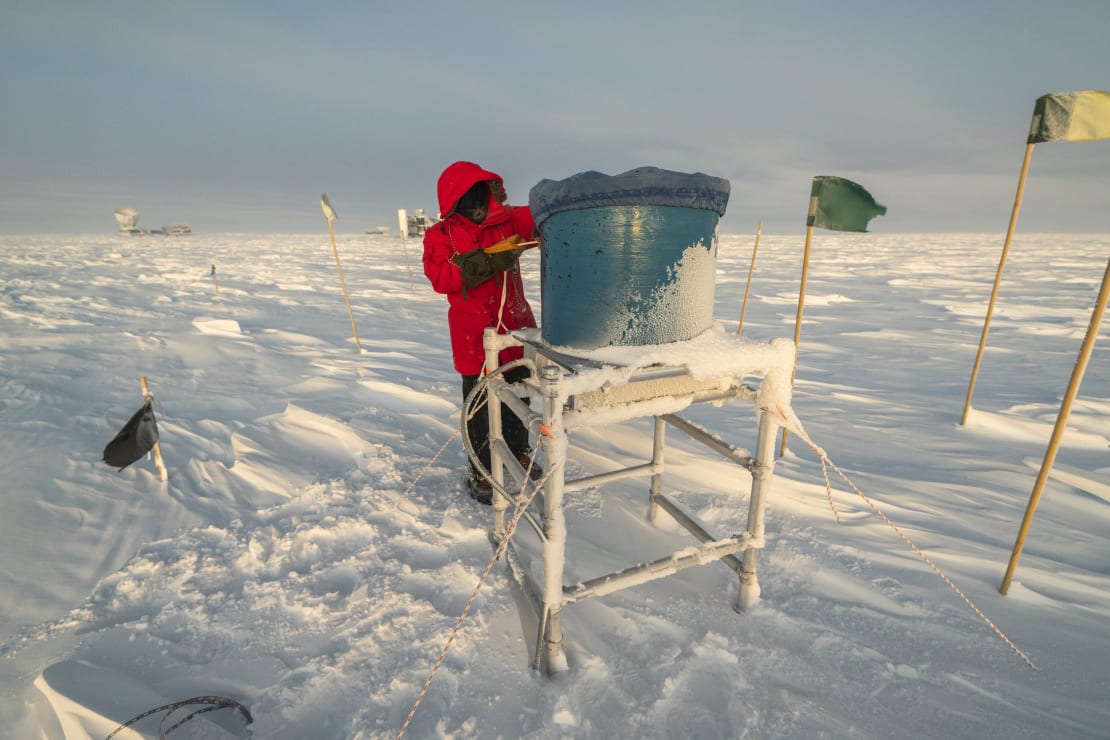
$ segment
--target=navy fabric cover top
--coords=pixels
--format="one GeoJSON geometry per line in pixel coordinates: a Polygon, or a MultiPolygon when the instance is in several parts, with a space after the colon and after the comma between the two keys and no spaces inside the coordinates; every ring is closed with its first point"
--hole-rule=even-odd
{"type": "Polygon", "coordinates": [[[630,205],[653,205],[683,207],[716,211],[720,217],[724,215],[730,191],[730,184],[728,180],[699,173],[687,174],[646,166],[612,176],[594,171],[582,172],[560,181],[542,180],[533,187],[529,194],[529,205],[537,226],[552,215],[562,212],[587,208],[630,205]]]}

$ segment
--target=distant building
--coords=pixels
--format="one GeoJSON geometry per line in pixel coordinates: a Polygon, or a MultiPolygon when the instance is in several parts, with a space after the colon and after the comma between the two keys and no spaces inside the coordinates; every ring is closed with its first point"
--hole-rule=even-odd
{"type": "Polygon", "coordinates": [[[423,209],[417,209],[414,215],[409,216],[405,209],[399,209],[398,214],[400,228],[402,237],[413,236],[421,236],[437,222],[425,214],[423,209]]]}
{"type": "Polygon", "coordinates": [[[119,225],[119,231],[123,234],[140,234],[144,232],[137,228],[138,216],[138,212],[133,208],[119,208],[114,211],[114,215],[119,225]]]}
{"type": "Polygon", "coordinates": [[[138,228],[137,224],[139,216],[137,211],[133,208],[126,207],[115,209],[114,215],[120,227],[119,233],[129,235],[163,234],[168,236],[185,235],[191,234],[191,229],[187,224],[180,222],[163,226],[160,230],[146,230],[138,228]]]}

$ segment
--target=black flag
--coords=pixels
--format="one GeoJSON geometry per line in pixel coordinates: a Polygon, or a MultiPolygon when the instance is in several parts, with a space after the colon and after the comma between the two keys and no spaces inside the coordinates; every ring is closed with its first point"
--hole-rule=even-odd
{"type": "Polygon", "coordinates": [[[129,420],[116,436],[104,449],[103,460],[110,465],[117,466],[121,470],[138,460],[150,451],[158,440],[158,430],[150,399],[144,404],[129,420]]]}

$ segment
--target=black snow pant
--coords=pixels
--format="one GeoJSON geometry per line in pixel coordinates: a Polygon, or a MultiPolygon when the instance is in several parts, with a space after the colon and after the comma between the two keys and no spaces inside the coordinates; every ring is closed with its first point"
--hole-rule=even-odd
{"type": "MultiPolygon", "coordinates": [[[[484,392],[475,399],[473,406],[482,406],[468,422],[469,439],[483,466],[489,471],[491,464],[491,458],[489,444],[489,422],[484,392]]],[[[517,456],[524,455],[530,456],[529,432],[525,425],[509,408],[506,404],[501,403],[502,435],[513,454],[517,456]]],[[[530,376],[530,370],[525,367],[517,367],[505,372],[504,379],[510,383],[516,383],[524,380],[530,376]]],[[[464,401],[482,377],[478,375],[462,375],[462,389],[464,401]]],[[[523,401],[528,404],[528,398],[524,397],[523,401]]]]}

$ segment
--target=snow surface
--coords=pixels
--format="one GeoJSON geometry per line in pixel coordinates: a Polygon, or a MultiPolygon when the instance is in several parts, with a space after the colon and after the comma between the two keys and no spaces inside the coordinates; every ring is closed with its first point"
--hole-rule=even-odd
{"type": "MultiPolygon", "coordinates": [[[[324,222],[319,235],[194,235],[190,237],[0,237],[0,709],[0,737],[98,739],[145,710],[200,695],[228,696],[251,709],[253,725],[228,708],[194,718],[169,737],[396,738],[490,558],[486,513],[462,492],[458,378],[450,366],[444,300],[419,280],[414,291],[397,237],[339,234],[337,243],[364,353],[357,354],[324,222]],[[141,403],[140,376],[151,382],[169,481],[146,459],[118,473],[100,461],[103,447],[141,403]]],[[[499,562],[491,572],[406,731],[411,738],[1104,738],[1110,736],[1110,373],[1105,340],[1097,344],[1008,596],[997,591],[1088,322],[1110,250],[1110,235],[1018,235],[1011,250],[969,424],[958,424],[1001,246],[1002,235],[839,234],[816,232],[793,406],[810,436],[853,481],[1039,669],[1033,670],[846,484],[833,474],[832,515],[817,455],[795,436],[774,471],[760,561],[761,601],[746,614],[733,612],[738,578],[719,562],[568,607],[563,616],[571,671],[554,681],[528,667],[536,622],[499,562]]],[[[646,481],[632,479],[568,495],[568,583],[661,557],[694,544],[671,519],[646,523],[646,481]]],[[[703,523],[722,535],[744,530],[750,481],[747,474],[671,430],[665,484],[703,523]]],[[[762,237],[743,334],[761,343],[792,336],[804,234],[762,237]]],[[[570,472],[587,475],[650,458],[650,418],[571,433],[570,472]]],[[[735,332],[751,258],[753,235],[722,235],[714,314],[722,331],[735,332]]],[[[750,404],[694,406],[684,414],[736,446],[754,448],[755,420],[750,404]]],[[[539,315],[538,254],[523,257],[526,280],[539,315]]],[[[145,738],[158,735],[158,716],[135,725],[145,738]]],[[[419,245],[410,241],[406,253],[419,277],[419,245]]]]}

